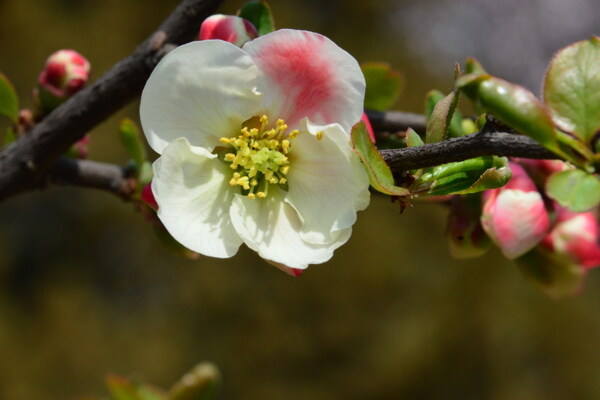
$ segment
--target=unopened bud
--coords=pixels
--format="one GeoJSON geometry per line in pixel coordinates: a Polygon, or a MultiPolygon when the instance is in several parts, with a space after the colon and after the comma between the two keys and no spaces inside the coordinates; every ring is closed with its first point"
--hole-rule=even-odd
{"type": "Polygon", "coordinates": [[[47,60],[45,66],[38,79],[39,91],[39,102],[44,112],[49,112],[56,107],[82,89],[88,80],[90,75],[90,64],[87,59],[77,52],[73,50],[59,50],[51,55],[47,60]]]}
{"type": "Polygon", "coordinates": [[[255,27],[247,20],[238,16],[217,14],[208,18],[202,23],[199,34],[199,40],[220,39],[232,43],[240,47],[245,43],[257,37],[258,33],[255,27]]]}
{"type": "Polygon", "coordinates": [[[542,242],[542,246],[551,252],[565,256],[574,263],[587,269],[600,266],[600,246],[599,244],[600,234],[597,221],[595,216],[592,212],[574,213],[558,206],[558,218],[555,226],[542,242]]]}
{"type": "Polygon", "coordinates": [[[534,183],[521,166],[511,162],[510,166],[512,173],[512,177],[504,187],[484,192],[484,204],[481,219],[482,226],[486,232],[499,247],[507,258],[512,259],[519,257],[533,248],[542,240],[549,230],[549,219],[542,196],[538,191],[534,183]]]}

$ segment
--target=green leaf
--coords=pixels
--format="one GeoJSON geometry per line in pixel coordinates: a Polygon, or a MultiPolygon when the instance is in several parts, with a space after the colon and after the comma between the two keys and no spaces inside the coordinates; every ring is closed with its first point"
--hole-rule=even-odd
{"type": "Polygon", "coordinates": [[[558,145],[553,121],[547,108],[528,90],[520,86],[486,74],[472,74],[461,77],[456,83],[457,87],[473,100],[477,105],[520,133],[531,137],[545,147],[560,155],[564,154],[558,145]]]}
{"type": "Polygon", "coordinates": [[[400,72],[396,71],[388,63],[375,62],[361,63],[361,68],[366,80],[365,108],[380,111],[384,111],[388,110],[394,106],[401,94],[404,84],[404,79],[400,72]]]}
{"type": "Polygon", "coordinates": [[[19,109],[19,100],[16,92],[12,84],[4,74],[0,73],[0,115],[3,115],[7,117],[13,122],[17,122],[19,109]]]}
{"type": "Polygon", "coordinates": [[[553,174],[546,183],[546,191],[549,197],[555,200],[561,205],[575,212],[582,212],[587,211],[599,203],[600,203],[600,181],[597,176],[593,175],[581,170],[569,170],[553,174]]]}
{"type": "Polygon", "coordinates": [[[479,62],[479,61],[472,57],[468,57],[466,60],[465,65],[465,74],[486,74],[486,72],[482,65],[479,62]]]}
{"type": "Polygon", "coordinates": [[[255,27],[260,36],[261,36],[274,31],[275,29],[274,19],[270,7],[266,1],[250,1],[243,6],[238,12],[239,16],[251,22],[255,27]]]}
{"type": "Polygon", "coordinates": [[[353,146],[356,152],[361,160],[367,171],[370,179],[371,186],[378,191],[385,194],[395,196],[406,196],[410,192],[405,188],[396,186],[393,175],[389,167],[383,159],[375,146],[371,141],[369,135],[363,122],[359,122],[353,128],[351,134],[353,146]]]}
{"type": "Polygon", "coordinates": [[[451,93],[436,103],[435,106],[427,123],[425,143],[434,143],[446,140],[450,127],[451,122],[459,100],[459,94],[452,91],[451,93]]]}
{"type": "Polygon", "coordinates": [[[419,134],[416,133],[412,128],[408,128],[406,132],[406,141],[407,147],[412,147],[425,145],[419,134]]]}
{"type": "Polygon", "coordinates": [[[175,384],[169,394],[168,400],[210,400],[214,399],[220,383],[220,373],[216,366],[210,363],[201,363],[188,373],[175,384]]]}
{"type": "Polygon", "coordinates": [[[588,40],[577,42],[561,50],[553,57],[546,75],[544,85],[544,99],[551,113],[554,122],[562,129],[575,135],[588,145],[594,136],[600,129],[600,37],[593,37],[588,40]]]}
{"type": "Polygon", "coordinates": [[[142,136],[138,127],[131,119],[126,118],[121,121],[119,128],[119,132],[122,143],[139,170],[146,161],[147,159],[147,155],[143,137],[142,136]]]}
{"type": "Polygon", "coordinates": [[[441,91],[435,89],[430,91],[426,94],[425,103],[425,115],[427,120],[429,120],[437,103],[442,100],[445,96],[441,91]]]}
{"type": "MultiPolygon", "coordinates": [[[[425,113],[427,121],[430,121],[431,117],[436,105],[445,97],[442,92],[436,90],[432,90],[426,94],[425,109],[425,113]]],[[[455,108],[455,110],[448,128],[448,137],[458,137],[463,135],[464,131],[462,125],[462,116],[459,110],[455,108]]]]}
{"type": "Polygon", "coordinates": [[[426,169],[424,173],[416,179],[409,189],[412,194],[418,194],[419,196],[430,195],[469,194],[500,187],[507,183],[511,175],[507,159],[503,157],[489,156],[484,157],[479,157],[459,162],[449,163],[426,169]]]}

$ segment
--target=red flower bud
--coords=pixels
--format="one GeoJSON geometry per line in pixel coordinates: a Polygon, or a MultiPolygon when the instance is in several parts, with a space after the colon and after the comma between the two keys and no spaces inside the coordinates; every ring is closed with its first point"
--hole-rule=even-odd
{"type": "Polygon", "coordinates": [[[247,20],[237,16],[217,14],[208,18],[202,23],[199,34],[199,40],[220,39],[232,43],[240,47],[246,42],[258,37],[258,33],[255,27],[247,20]]]}

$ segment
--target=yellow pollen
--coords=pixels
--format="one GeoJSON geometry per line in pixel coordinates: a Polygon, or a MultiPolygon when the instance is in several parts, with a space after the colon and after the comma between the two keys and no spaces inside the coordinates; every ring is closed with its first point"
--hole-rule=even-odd
{"type": "MultiPolygon", "coordinates": [[[[222,153],[223,161],[230,163],[230,168],[235,171],[228,183],[232,186],[239,186],[242,193],[252,199],[268,197],[269,185],[278,185],[286,190],[288,181],[286,177],[290,169],[290,160],[288,156],[292,151],[294,146],[293,141],[299,133],[297,129],[287,133],[288,127],[283,119],[277,119],[274,126],[269,123],[269,118],[265,114],[251,118],[243,123],[238,135],[234,137],[224,137],[220,139],[221,143],[228,145],[226,150],[222,153]]],[[[319,131],[316,135],[318,140],[322,138],[323,133],[319,131]]]]}
{"type": "Polygon", "coordinates": [[[318,131],[316,134],[317,139],[320,140],[323,138],[323,131],[318,131]]]}

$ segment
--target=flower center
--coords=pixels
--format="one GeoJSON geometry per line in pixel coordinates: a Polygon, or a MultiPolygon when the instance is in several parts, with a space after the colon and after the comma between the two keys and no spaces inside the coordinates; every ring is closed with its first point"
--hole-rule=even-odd
{"type": "Polygon", "coordinates": [[[233,186],[240,186],[243,194],[253,199],[267,197],[270,185],[279,185],[285,189],[287,184],[286,176],[289,172],[290,166],[288,155],[292,149],[292,142],[299,132],[295,130],[286,135],[287,126],[282,119],[277,120],[274,128],[269,128],[269,122],[266,114],[259,117],[254,117],[243,124],[239,136],[230,138],[222,137],[220,141],[231,146],[224,155],[224,161],[230,163],[230,167],[235,171],[229,183],[233,186]]]}

